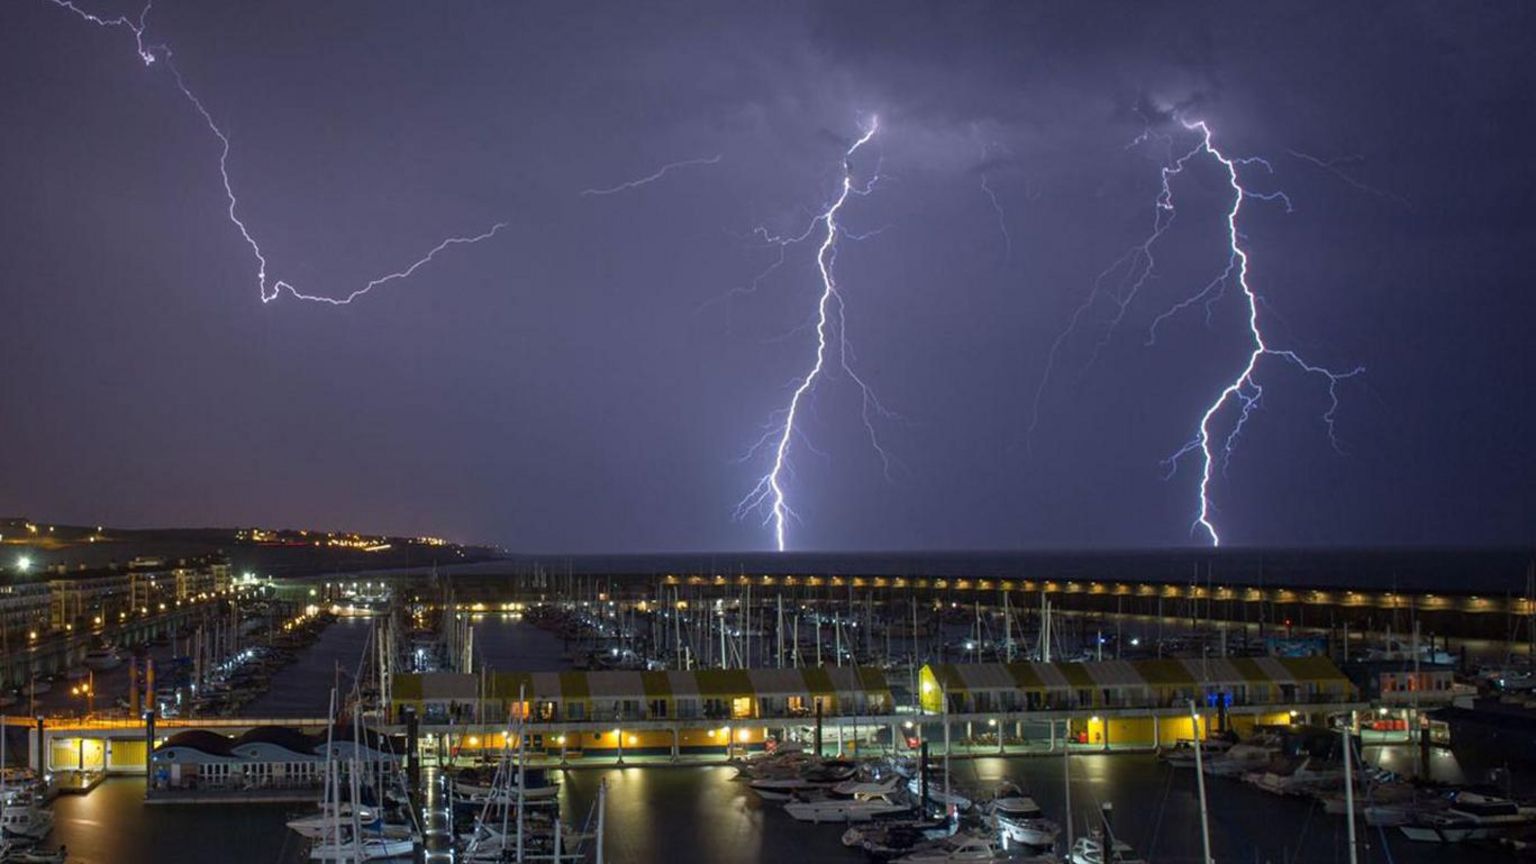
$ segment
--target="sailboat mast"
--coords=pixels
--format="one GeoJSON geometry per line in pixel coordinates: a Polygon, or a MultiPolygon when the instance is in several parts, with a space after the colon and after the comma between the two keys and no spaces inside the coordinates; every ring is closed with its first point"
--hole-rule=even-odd
{"type": "Polygon", "coordinates": [[[1062,738],[1063,752],[1064,804],[1064,813],[1066,833],[1066,845],[1069,855],[1074,843],[1073,835],[1074,831],[1073,826],[1074,822],[1072,810],[1071,791],[1070,758],[1070,721],[1063,721],[1063,734],[1062,738]]]}
{"type": "Polygon", "coordinates": [[[1347,822],[1347,840],[1349,851],[1349,864],[1358,864],[1358,850],[1356,834],[1356,818],[1354,805],[1352,753],[1350,728],[1347,724],[1341,728],[1343,739],[1343,752],[1345,768],[1345,802],[1347,822]]]}
{"type": "Polygon", "coordinates": [[[1203,847],[1203,864],[1214,864],[1211,852],[1208,809],[1203,768],[1203,738],[1200,732],[1200,719],[1195,702],[1191,698],[1189,706],[1193,730],[1192,734],[1195,754],[1195,767],[1201,819],[1201,832],[1203,847]]]}

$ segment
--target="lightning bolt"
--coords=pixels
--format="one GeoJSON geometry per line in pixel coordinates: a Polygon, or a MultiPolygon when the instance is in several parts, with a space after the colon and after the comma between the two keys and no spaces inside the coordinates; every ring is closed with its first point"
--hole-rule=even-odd
{"type": "Polygon", "coordinates": [[[590,188],[583,190],[579,193],[581,197],[594,196],[606,196],[653,183],[661,179],[673,170],[684,167],[702,165],[715,165],[721,161],[722,156],[718,154],[712,157],[690,159],[665,164],[651,174],[607,188],[590,188]]]}
{"type": "MultiPolygon", "coordinates": [[[[1365,371],[1363,366],[1340,372],[1307,361],[1295,351],[1271,346],[1264,336],[1259,313],[1261,298],[1248,281],[1249,257],[1237,222],[1246,199],[1281,203],[1289,211],[1292,203],[1283,192],[1263,193],[1245,188],[1238,169],[1252,164],[1271,172],[1271,165],[1261,157],[1231,158],[1215,147],[1212,132],[1205,121],[1179,121],[1186,131],[1198,133],[1197,144],[1160,168],[1160,188],[1156,197],[1151,230],[1144,240],[1131,248],[1094,279],[1089,292],[1050,347],[1043,376],[1035,392],[1026,441],[1039,425],[1041,401],[1065,342],[1077,331],[1088,312],[1107,298],[1113,311],[1087,365],[1092,366],[1144,286],[1156,277],[1155,246],[1175,220],[1173,183],[1193,159],[1206,154],[1224,169],[1234,198],[1226,216],[1229,257],[1223,270],[1198,290],[1152,318],[1144,345],[1155,346],[1160,325],[1196,304],[1204,304],[1208,324],[1213,306],[1233,284],[1240,290],[1246,304],[1251,347],[1243,367],[1202,413],[1195,436],[1164,461],[1170,479],[1185,456],[1196,455],[1201,465],[1197,514],[1189,530],[1205,533],[1212,545],[1220,546],[1221,538],[1213,519],[1211,487],[1218,448],[1224,470],[1252,413],[1261,401],[1263,387],[1256,378],[1263,358],[1275,357],[1325,381],[1330,404],[1322,417],[1332,447],[1341,451],[1335,423],[1339,402],[1338,384],[1365,371]],[[1221,414],[1232,407],[1238,414],[1217,444],[1214,428],[1221,414]]],[[[1131,147],[1153,139],[1172,145],[1170,139],[1149,129],[1133,141],[1131,147]]]]}
{"type": "MultiPolygon", "coordinates": [[[[1211,485],[1215,455],[1212,448],[1213,425],[1221,412],[1235,403],[1239,414],[1220,443],[1224,460],[1229,460],[1245,425],[1263,395],[1263,387],[1255,378],[1262,358],[1276,357],[1326,381],[1330,403],[1322,418],[1333,446],[1339,448],[1334,419],[1339,406],[1338,383],[1365,372],[1362,365],[1341,373],[1309,362],[1293,350],[1273,347],[1266,341],[1259,315],[1260,299],[1248,280],[1249,255],[1242,243],[1238,222],[1245,199],[1289,202],[1282,193],[1255,193],[1243,187],[1238,167],[1254,163],[1269,168],[1262,159],[1229,157],[1213,145],[1213,134],[1205,121],[1180,121],[1185,129],[1199,134],[1198,144],[1164,172],[1164,189],[1157,206],[1172,213],[1171,177],[1181,172],[1189,160],[1202,153],[1214,159],[1225,171],[1234,198],[1226,216],[1229,257],[1225,272],[1211,284],[1233,282],[1240,290],[1247,307],[1247,324],[1253,344],[1244,366],[1202,414],[1196,435],[1167,460],[1171,475],[1181,457],[1198,452],[1200,475],[1197,517],[1191,525],[1191,533],[1203,530],[1213,546],[1220,546],[1221,537],[1212,519],[1211,485]]],[[[1170,310],[1173,314],[1213,291],[1210,285],[1170,310]]]]}
{"type": "Polygon", "coordinates": [[[57,7],[69,11],[82,20],[100,27],[125,29],[133,35],[137,54],[146,67],[162,62],[170,71],[180,92],[192,105],[221,145],[218,166],[227,201],[227,216],[250,248],[257,262],[257,278],[261,301],[268,304],[286,292],[296,299],[337,306],[343,306],[385,284],[410,277],[419,269],[433,261],[439,253],[453,246],[474,244],[490,238],[508,225],[499,221],[482,233],[465,236],[450,236],[404,268],[374,279],[342,296],[327,296],[304,293],[287,281],[276,279],[269,282],[267,259],[255,237],[238,214],[238,203],[227,165],[232,141],[216,122],[212,114],[189,87],[174,62],[172,50],[165,44],[146,44],[146,22],[153,3],[146,4],[137,19],[127,17],[105,18],[80,8],[70,0],[47,0],[57,7]]]}
{"type": "MultiPolygon", "coordinates": [[[[790,237],[776,237],[759,228],[763,238],[783,248],[806,240],[821,227],[826,231],[815,255],[822,287],[818,300],[815,331],[817,343],[812,366],[795,384],[788,405],[774,416],[779,418],[749,450],[748,457],[771,445],[773,456],[770,468],[736,507],[737,519],[754,510],[765,510],[765,524],[771,523],[778,552],[787,549],[786,529],[788,520],[795,515],[787,500],[784,482],[791,471],[788,458],[792,440],[798,435],[795,424],[805,401],[826,369],[830,332],[835,328],[838,367],[862,391],[861,419],[888,478],[892,460],[880,444],[872,415],[892,416],[849,362],[852,352],[845,332],[846,310],[834,273],[839,237],[857,238],[844,230],[837,218],[850,196],[868,194],[880,177],[878,170],[866,184],[856,185],[852,163],[856,153],[878,133],[878,117],[872,117],[867,130],[844,153],[842,178],[838,195],[814,218],[804,232],[790,237]]],[[[770,269],[778,268],[783,256],[770,269]]]]}
{"type": "Polygon", "coordinates": [[[1295,158],[1309,163],[1324,171],[1328,172],[1348,185],[1358,190],[1406,206],[1411,206],[1411,201],[1395,193],[1364,183],[1341,168],[1341,164],[1364,162],[1365,157],[1358,155],[1340,156],[1326,159],[1292,149],[1288,153],[1295,158]]]}
{"type": "Polygon", "coordinates": [[[1005,247],[1005,262],[1011,261],[1012,241],[1004,210],[994,190],[991,188],[987,171],[987,161],[994,144],[990,143],[982,147],[982,163],[979,170],[980,189],[989,201],[996,217],[999,231],[1004,241],[1005,247]]]}

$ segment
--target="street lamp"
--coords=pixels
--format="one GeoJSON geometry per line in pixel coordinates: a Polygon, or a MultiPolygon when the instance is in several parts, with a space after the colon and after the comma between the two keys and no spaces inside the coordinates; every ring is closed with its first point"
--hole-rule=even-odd
{"type": "Polygon", "coordinates": [[[88,716],[94,713],[94,702],[93,698],[94,694],[94,672],[92,671],[87,681],[71,688],[71,695],[83,697],[86,699],[86,715],[88,716]]]}
{"type": "Polygon", "coordinates": [[[17,571],[24,574],[30,571],[32,564],[31,556],[25,555],[21,555],[17,558],[16,565],[17,571]]]}

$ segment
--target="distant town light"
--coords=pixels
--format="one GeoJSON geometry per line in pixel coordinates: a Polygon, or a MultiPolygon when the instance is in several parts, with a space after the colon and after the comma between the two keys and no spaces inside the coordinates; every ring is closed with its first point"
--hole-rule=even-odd
{"type": "Polygon", "coordinates": [[[25,573],[31,569],[32,563],[30,556],[22,555],[18,557],[16,565],[18,572],[25,573]]]}

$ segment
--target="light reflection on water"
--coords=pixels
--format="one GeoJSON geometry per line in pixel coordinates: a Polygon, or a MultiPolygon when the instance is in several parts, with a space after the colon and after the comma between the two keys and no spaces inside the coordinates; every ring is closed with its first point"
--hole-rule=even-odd
{"type": "MultiPolygon", "coordinates": [[[[606,859],[614,864],[731,864],[859,864],[863,859],[841,847],[839,825],[805,825],[794,821],[776,805],[760,802],[727,766],[577,769],[560,774],[567,821],[584,826],[600,782],[609,781],[606,859]]],[[[87,797],[58,800],[58,827],[50,843],[65,842],[78,864],[289,864],[303,860],[301,846],[283,825],[289,808],[211,805],[171,807],[142,805],[142,780],[111,780],[87,797]]],[[[1156,862],[1194,861],[1199,859],[1198,813],[1192,772],[1171,770],[1148,757],[1122,754],[1072,756],[1072,800],[1076,831],[1097,823],[1099,803],[1113,803],[1116,832],[1156,862]]],[[[1233,780],[1213,778],[1208,786],[1217,861],[1343,861],[1343,821],[1323,814],[1309,800],[1277,798],[1233,780]]],[[[1006,777],[1026,787],[1048,814],[1060,820],[1063,806],[1061,758],[994,758],[952,762],[955,783],[990,791],[1006,777]]],[[[1455,864],[1487,860],[1476,851],[1411,844],[1398,834],[1373,835],[1369,860],[1385,860],[1381,847],[1384,838],[1396,864],[1455,864]]]]}

